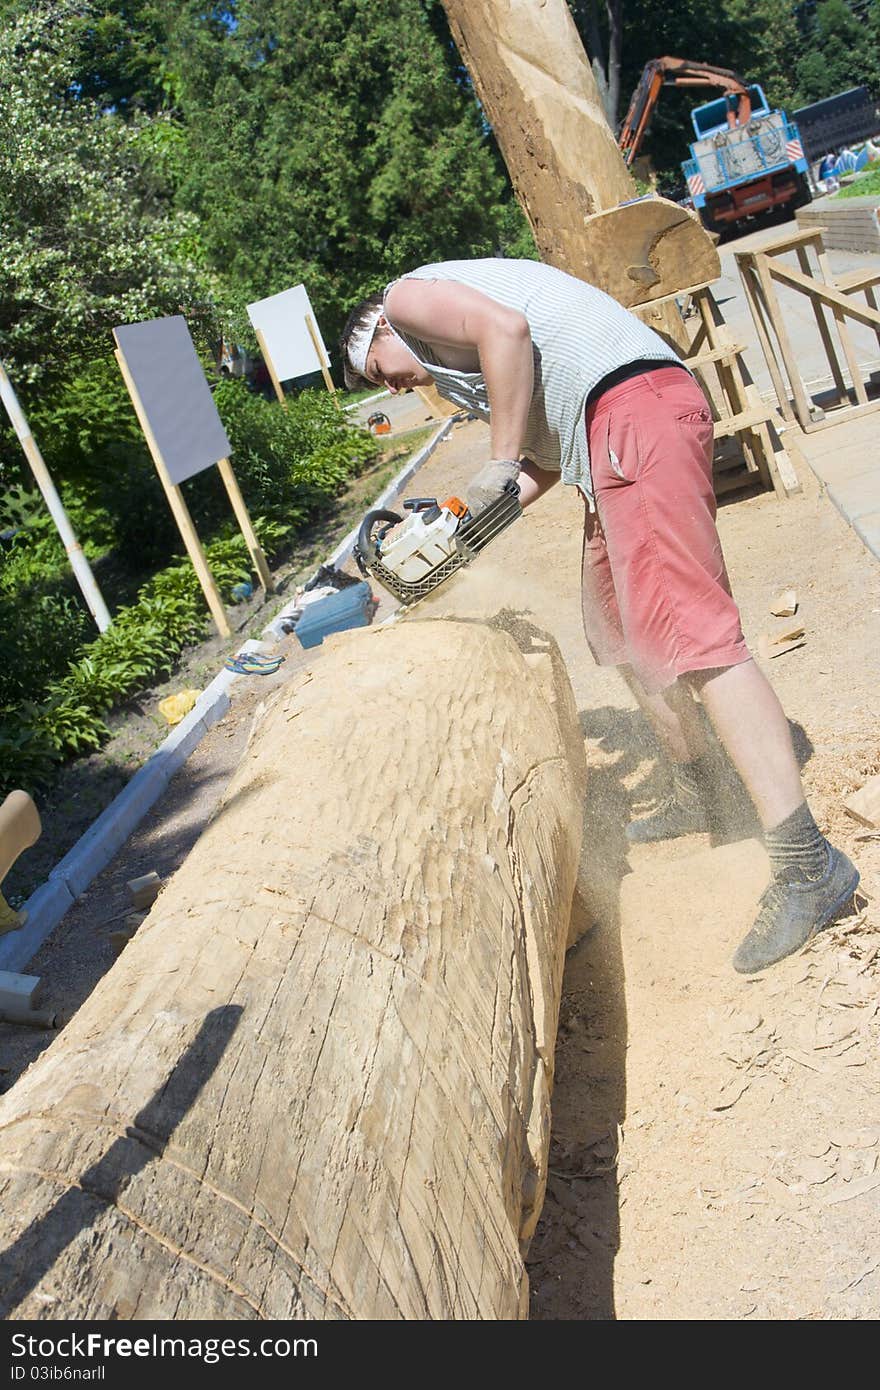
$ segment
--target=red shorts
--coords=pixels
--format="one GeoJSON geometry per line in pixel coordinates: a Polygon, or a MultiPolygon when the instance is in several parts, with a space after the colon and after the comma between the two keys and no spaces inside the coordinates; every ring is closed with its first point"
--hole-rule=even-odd
{"type": "Polygon", "coordinates": [[[596,512],[586,511],[582,577],[584,628],[594,658],[602,665],[630,664],[648,692],[661,691],[687,672],[735,665],[750,659],[731,592],[715,522],[716,508],[712,471],[713,433],[711,414],[703,393],[688,372],[676,366],[651,369],[610,388],[587,407],[586,420],[596,512]]]}

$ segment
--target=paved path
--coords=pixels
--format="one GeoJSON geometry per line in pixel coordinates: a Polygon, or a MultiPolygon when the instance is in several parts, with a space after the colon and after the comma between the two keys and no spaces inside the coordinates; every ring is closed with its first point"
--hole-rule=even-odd
{"type": "MultiPolygon", "coordinates": [[[[826,489],[829,497],[874,556],[880,559],[880,463],[876,443],[880,412],[831,424],[805,435],[796,424],[785,432],[785,444],[801,454],[826,489]]],[[[755,250],[784,234],[787,229],[776,226],[747,235],[720,247],[722,276],[714,292],[733,337],[746,346],[745,359],[750,372],[765,400],[775,401],[775,394],[763,354],[760,350],[735,259],[736,251],[755,250]]],[[[814,394],[833,384],[811,306],[805,296],[777,285],[777,291],[807,389],[814,394]]],[[[872,329],[852,324],[850,329],[858,360],[874,373],[880,371],[880,347],[872,329]]],[[[832,249],[827,252],[832,272],[837,275],[860,268],[869,269],[875,259],[869,255],[832,249]]],[[[781,258],[795,269],[799,268],[795,252],[781,258]]]]}

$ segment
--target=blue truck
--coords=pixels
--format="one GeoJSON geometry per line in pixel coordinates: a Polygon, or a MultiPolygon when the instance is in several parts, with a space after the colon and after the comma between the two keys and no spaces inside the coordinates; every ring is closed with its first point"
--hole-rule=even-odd
{"type": "Polygon", "coordinates": [[[748,84],[750,117],[742,124],[731,122],[731,99],[730,94],[694,108],[691,117],[696,138],[690,146],[691,158],[682,165],[690,197],[706,229],[718,233],[772,209],[786,207],[793,211],[811,201],[807,159],[797,126],[782,109],[771,108],[760,85],[748,84]]]}

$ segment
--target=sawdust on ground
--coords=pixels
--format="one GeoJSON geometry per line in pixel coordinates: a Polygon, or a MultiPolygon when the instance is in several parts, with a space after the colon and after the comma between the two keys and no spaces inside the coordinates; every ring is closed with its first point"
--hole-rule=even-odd
{"type": "MultiPolygon", "coordinates": [[[[584,934],[567,959],[556,1061],[550,1179],[544,1212],[530,1252],[531,1316],[536,1319],[875,1318],[880,1310],[880,1168],[878,972],[880,968],[880,839],[845,815],[842,799],[880,767],[877,702],[880,637],[880,569],[802,467],[804,494],[783,504],[768,495],[738,496],[721,509],[719,525],[750,643],[791,623],[770,616],[770,603],[783,588],[796,588],[805,643],[766,664],[792,723],[810,800],[820,822],[862,870],[861,911],[756,980],[736,976],[729,963],[766,879],[766,861],[746,818],[725,845],[697,836],[628,853],[623,828],[632,814],[663,794],[665,777],[649,732],[617,674],[595,668],[582,639],[578,595],[581,505],[572,489],[555,488],[466,572],[406,621],[452,613],[479,616],[504,608],[529,612],[557,638],[567,662],[582,719],[590,771],[581,890],[576,903],[584,934]]],[[[259,698],[302,660],[292,637],[280,648],[292,657],[279,674],[244,688],[113,864],[99,877],[29,967],[45,979],[45,1003],[69,1017],[115,958],[111,931],[127,923],[125,880],[154,868],[166,878],[192,848],[240,755],[259,698]]],[[[462,491],[468,474],[488,457],[488,431],[472,422],[459,424],[418,475],[419,495],[462,491]]],[[[6,1089],[48,1043],[51,1035],[0,1025],[6,1089]]]]}

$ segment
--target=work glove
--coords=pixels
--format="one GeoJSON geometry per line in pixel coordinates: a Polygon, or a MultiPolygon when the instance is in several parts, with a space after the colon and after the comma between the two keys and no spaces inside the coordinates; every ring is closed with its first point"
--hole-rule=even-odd
{"type": "Polygon", "coordinates": [[[517,482],[520,472],[520,462],[511,459],[491,460],[472,480],[466,491],[465,498],[472,517],[475,517],[500,498],[508,482],[517,482]]]}

